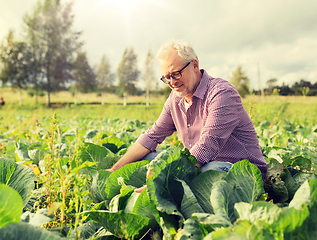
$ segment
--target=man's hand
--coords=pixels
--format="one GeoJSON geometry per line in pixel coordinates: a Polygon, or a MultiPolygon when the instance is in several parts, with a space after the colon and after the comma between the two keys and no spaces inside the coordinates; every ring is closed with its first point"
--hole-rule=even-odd
{"type": "Polygon", "coordinates": [[[119,169],[123,166],[129,163],[135,162],[140,160],[141,159],[151,151],[149,150],[139,143],[137,142],[134,143],[134,144],[130,146],[128,150],[110,169],[107,169],[107,170],[112,172],[119,169]]]}
{"type": "Polygon", "coordinates": [[[198,163],[195,164],[195,165],[201,168],[202,166],[202,164],[198,163]]]}
{"type": "Polygon", "coordinates": [[[148,186],[146,185],[143,186],[139,188],[134,190],[136,193],[140,193],[148,186]]]}
{"type": "MultiPolygon", "coordinates": [[[[148,186],[146,185],[143,186],[134,190],[136,193],[140,193],[148,186]]],[[[106,169],[106,171],[113,172],[114,172],[114,170],[110,168],[111,169],[106,169]]]]}

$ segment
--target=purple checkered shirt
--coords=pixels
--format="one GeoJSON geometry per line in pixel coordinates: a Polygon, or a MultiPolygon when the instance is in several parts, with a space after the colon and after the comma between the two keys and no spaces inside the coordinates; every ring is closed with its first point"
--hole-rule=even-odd
{"type": "Polygon", "coordinates": [[[184,103],[184,98],[178,97],[173,90],[165,103],[161,114],[155,123],[143,134],[139,137],[137,141],[151,151],[155,150],[158,144],[162,143],[166,137],[177,131],[179,137],[183,144],[197,160],[202,165],[212,161],[224,161],[234,163],[238,161],[246,159],[257,166],[263,174],[267,170],[267,166],[261,151],[255,130],[251,120],[242,104],[240,96],[236,90],[229,82],[219,78],[213,78],[207,74],[205,70],[201,70],[203,74],[201,81],[192,97],[192,100],[187,110],[184,103]]]}

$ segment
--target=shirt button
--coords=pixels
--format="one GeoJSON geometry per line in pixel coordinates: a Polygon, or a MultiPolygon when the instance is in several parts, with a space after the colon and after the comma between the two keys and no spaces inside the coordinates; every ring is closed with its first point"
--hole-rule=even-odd
{"type": "Polygon", "coordinates": [[[190,147],[193,145],[189,144],[189,148],[190,147]]]}
{"type": "Polygon", "coordinates": [[[189,127],[190,127],[190,124],[186,125],[189,127]]]}

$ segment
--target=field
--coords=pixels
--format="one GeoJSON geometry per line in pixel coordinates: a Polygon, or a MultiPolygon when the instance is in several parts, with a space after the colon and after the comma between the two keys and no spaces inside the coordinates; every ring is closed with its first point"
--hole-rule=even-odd
{"type": "Polygon", "coordinates": [[[46,96],[38,97],[38,104],[35,104],[35,97],[31,97],[27,95],[26,91],[22,92],[23,105],[19,105],[19,97],[17,92],[13,92],[9,89],[0,89],[0,97],[4,97],[6,104],[1,110],[0,114],[9,114],[13,116],[23,116],[41,118],[47,116],[52,116],[54,112],[61,116],[64,118],[69,118],[79,116],[84,116],[94,118],[101,118],[105,117],[110,118],[123,118],[127,119],[128,115],[130,119],[141,118],[140,120],[145,121],[151,120],[154,121],[160,113],[162,107],[164,102],[164,97],[162,96],[151,99],[151,105],[148,107],[145,106],[145,97],[136,97],[132,96],[128,97],[128,106],[124,107],[122,104],[123,100],[115,95],[105,94],[103,97],[104,101],[104,105],[100,104],[102,100],[101,97],[97,97],[96,93],[84,94],[79,94],[77,105],[74,105],[74,97],[68,92],[51,93],[52,108],[46,108],[46,96]]]}
{"type": "Polygon", "coordinates": [[[8,89],[0,89],[0,97],[4,97],[6,103],[0,110],[0,239],[186,239],[314,239],[317,233],[317,182],[316,178],[317,148],[317,99],[309,97],[290,97],[268,96],[263,99],[257,96],[248,96],[243,103],[252,120],[258,134],[261,149],[268,164],[268,172],[263,183],[260,171],[246,160],[236,163],[228,173],[213,171],[202,173],[195,166],[195,161],[182,146],[175,133],[158,147],[165,152],[151,162],[146,160],[127,165],[112,173],[105,170],[120,158],[143,131],[147,129],[159,115],[164,103],[164,96],[152,97],[150,106],[145,106],[145,97],[129,97],[127,106],[122,106],[122,99],[112,95],[104,96],[104,105],[100,105],[101,99],[94,94],[79,94],[77,106],[73,104],[74,98],[67,92],[52,94],[51,99],[53,105],[50,109],[45,106],[46,97],[40,97],[37,104],[26,92],[22,92],[23,106],[19,105],[18,93],[8,89]],[[140,194],[133,190],[146,184],[148,188],[140,194]]]}
{"type": "MultiPolygon", "coordinates": [[[[143,121],[155,121],[161,112],[165,99],[163,96],[153,97],[150,100],[150,106],[145,106],[146,101],[144,96],[128,96],[128,106],[122,106],[122,99],[115,95],[111,94],[106,94],[102,97],[98,97],[95,93],[85,94],[79,94],[78,99],[78,105],[74,105],[74,97],[68,92],[53,93],[51,96],[52,108],[46,108],[46,96],[38,97],[38,104],[35,104],[35,97],[31,97],[27,95],[26,91],[22,91],[23,106],[19,105],[19,97],[18,92],[8,89],[0,88],[0,97],[4,97],[6,104],[0,111],[0,115],[13,116],[22,116],[39,118],[52,116],[54,112],[64,118],[68,118],[80,116],[95,118],[103,118],[136,119],[143,121]],[[101,105],[102,98],[104,99],[104,105],[101,105]]],[[[242,100],[255,125],[263,121],[268,120],[275,123],[282,122],[289,122],[306,126],[313,126],[317,125],[317,97],[312,97],[290,96],[285,97],[281,96],[267,96],[263,98],[259,96],[248,96],[242,100]]]]}

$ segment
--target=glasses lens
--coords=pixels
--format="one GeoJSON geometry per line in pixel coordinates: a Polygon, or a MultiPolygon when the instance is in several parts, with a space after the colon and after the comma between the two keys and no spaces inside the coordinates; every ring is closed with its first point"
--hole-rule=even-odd
{"type": "Polygon", "coordinates": [[[181,73],[179,72],[173,72],[171,75],[173,79],[177,80],[181,78],[181,73]]]}
{"type": "Polygon", "coordinates": [[[166,85],[168,82],[168,80],[164,77],[166,76],[162,76],[161,78],[161,82],[162,80],[166,85]]]}

